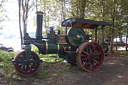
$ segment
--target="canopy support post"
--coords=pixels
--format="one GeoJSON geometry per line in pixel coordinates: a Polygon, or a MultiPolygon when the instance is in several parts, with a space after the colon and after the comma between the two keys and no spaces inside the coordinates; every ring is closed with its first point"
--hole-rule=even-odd
{"type": "Polygon", "coordinates": [[[66,25],[65,35],[67,35],[67,22],[66,25]]]}
{"type": "Polygon", "coordinates": [[[97,42],[97,26],[95,29],[95,42],[97,42]]]}
{"type": "Polygon", "coordinates": [[[104,29],[103,28],[104,26],[101,27],[102,31],[102,43],[104,43],[104,29]]]}

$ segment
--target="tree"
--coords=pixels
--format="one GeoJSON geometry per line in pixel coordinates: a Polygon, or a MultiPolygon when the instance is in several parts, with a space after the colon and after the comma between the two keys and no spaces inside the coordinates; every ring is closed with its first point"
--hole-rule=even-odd
{"type": "Polygon", "coordinates": [[[65,0],[60,0],[61,6],[61,12],[62,10],[61,17],[61,22],[66,19],[66,7],[65,6],[66,4],[65,0]]]}
{"type": "MultiPolygon", "coordinates": [[[[3,13],[7,11],[4,9],[4,5],[3,4],[7,1],[3,0],[0,0],[0,15],[1,19],[0,17],[0,23],[4,21],[6,18],[7,20],[7,15],[3,13]]],[[[0,28],[1,29],[3,29],[1,25],[0,28]]]]}
{"type": "Polygon", "coordinates": [[[44,13],[43,17],[44,21],[43,26],[45,30],[44,35],[46,35],[48,31],[50,26],[52,26],[56,28],[55,30],[57,30],[61,29],[61,32],[63,30],[60,26],[62,21],[66,19],[66,11],[65,4],[65,0],[42,0],[38,1],[38,8],[40,8],[44,13]]]}
{"type": "Polygon", "coordinates": [[[121,0],[120,5],[121,3],[121,11],[120,9],[122,17],[122,22],[125,29],[126,35],[126,50],[128,50],[127,48],[128,46],[127,45],[128,41],[127,43],[128,37],[128,10],[127,3],[128,5],[128,0],[121,0]]]}
{"type": "Polygon", "coordinates": [[[22,15],[23,25],[23,29],[24,35],[27,31],[27,24],[28,16],[29,8],[28,8],[30,0],[21,0],[22,15]]]}
{"type": "Polygon", "coordinates": [[[5,0],[1,0],[0,3],[0,7],[1,7],[4,1],[5,0]]]}
{"type": "Polygon", "coordinates": [[[18,5],[19,5],[19,30],[20,30],[20,37],[21,37],[21,47],[22,47],[23,41],[22,39],[23,38],[22,35],[25,35],[27,33],[27,20],[28,20],[29,13],[31,13],[31,11],[33,11],[33,9],[35,6],[34,4],[35,2],[32,1],[30,2],[30,0],[18,0],[18,5]],[[22,34],[22,31],[21,28],[23,27],[23,34],[22,34]],[[21,21],[23,21],[21,22],[21,21]],[[23,24],[22,24],[23,23],[23,24]],[[22,25],[23,25],[23,26],[22,25]]]}
{"type": "Polygon", "coordinates": [[[19,8],[20,12],[19,11],[23,25],[23,34],[27,33],[27,27],[28,17],[35,7],[36,7],[35,2],[36,1],[30,0],[19,0],[18,3],[20,3],[19,6],[20,10],[19,8]]]}
{"type": "Polygon", "coordinates": [[[18,0],[19,12],[19,28],[21,41],[21,49],[22,47],[23,41],[22,36],[21,23],[21,0],[18,0]]]}
{"type": "MultiPolygon", "coordinates": [[[[99,21],[102,20],[100,21],[110,22],[114,24],[114,27],[112,28],[108,27],[103,30],[107,32],[104,32],[104,36],[106,37],[110,37],[111,41],[111,52],[113,52],[113,40],[115,36],[119,34],[120,35],[124,34],[125,32],[122,26],[122,23],[123,19],[121,13],[122,13],[121,10],[121,0],[116,1],[118,0],[92,0],[94,1],[89,0],[87,4],[87,8],[86,12],[90,14],[85,15],[90,19],[99,20],[99,21]]],[[[98,34],[100,34],[99,32],[98,34]]]]}
{"type": "MultiPolygon", "coordinates": [[[[105,37],[111,37],[111,52],[113,52],[113,40],[115,36],[121,35],[125,33],[126,35],[126,28],[125,30],[127,23],[128,25],[128,13],[127,8],[128,10],[127,3],[128,5],[128,0],[110,0],[36,0],[38,5],[37,4],[38,8],[36,9],[39,9],[43,10],[44,14],[44,27],[46,31],[45,34],[47,33],[49,27],[52,26],[56,27],[56,30],[59,29],[63,30],[62,27],[60,27],[61,22],[67,18],[69,17],[82,18],[90,19],[98,21],[102,21],[109,22],[114,24],[114,26],[113,28],[107,27],[104,29],[104,41],[105,37]],[[66,8],[66,3],[69,1],[69,4],[66,8]]],[[[101,38],[101,31],[102,30],[98,31],[98,36],[100,40],[101,38]]],[[[30,7],[30,4],[29,5],[30,7]]]]}
{"type": "Polygon", "coordinates": [[[71,13],[73,17],[80,18],[84,18],[85,16],[85,12],[86,4],[88,0],[70,0],[71,9],[71,13]]]}

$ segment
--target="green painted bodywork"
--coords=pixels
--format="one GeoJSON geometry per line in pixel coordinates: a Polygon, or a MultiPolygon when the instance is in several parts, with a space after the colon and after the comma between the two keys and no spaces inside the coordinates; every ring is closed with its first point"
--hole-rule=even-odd
{"type": "Polygon", "coordinates": [[[54,42],[47,42],[48,46],[48,49],[47,54],[55,54],[64,53],[65,51],[69,51],[70,49],[69,50],[69,45],[63,44],[58,44],[54,42]]]}
{"type": "Polygon", "coordinates": [[[67,36],[66,35],[58,34],[57,37],[57,44],[68,44],[67,36]]]}
{"type": "Polygon", "coordinates": [[[31,48],[31,46],[29,45],[25,45],[26,55],[26,61],[30,60],[31,48]]]}
{"type": "Polygon", "coordinates": [[[85,37],[86,37],[85,33],[82,28],[77,27],[73,27],[69,30],[68,35],[68,39],[70,44],[74,46],[79,46],[83,43],[85,42],[85,37]]]}
{"type": "Polygon", "coordinates": [[[47,41],[45,42],[45,41],[40,44],[41,43],[35,43],[35,44],[38,48],[40,52],[40,53],[45,54],[60,54],[61,53],[62,54],[66,52],[64,51],[70,51],[71,47],[67,44],[57,44],[57,42],[51,42],[47,41]]]}

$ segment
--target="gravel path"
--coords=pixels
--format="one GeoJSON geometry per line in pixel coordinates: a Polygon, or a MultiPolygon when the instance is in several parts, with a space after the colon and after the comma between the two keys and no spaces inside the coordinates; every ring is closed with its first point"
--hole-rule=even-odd
{"type": "Polygon", "coordinates": [[[105,61],[102,67],[99,71],[95,72],[90,72],[92,73],[85,72],[81,70],[78,68],[72,69],[69,71],[64,73],[60,76],[54,77],[52,79],[48,79],[45,81],[48,81],[43,84],[46,85],[128,85],[128,57],[125,53],[124,55],[114,54],[116,55],[112,55],[106,58],[105,57],[105,61]]]}

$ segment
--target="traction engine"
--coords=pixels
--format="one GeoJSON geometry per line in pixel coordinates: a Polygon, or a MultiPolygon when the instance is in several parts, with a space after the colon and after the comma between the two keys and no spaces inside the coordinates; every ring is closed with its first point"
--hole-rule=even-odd
{"type": "Polygon", "coordinates": [[[51,26],[50,29],[48,33],[46,38],[42,36],[42,26],[43,12],[39,12],[41,11],[37,12],[37,21],[36,38],[31,38],[28,33],[25,34],[23,38],[24,38],[23,45],[23,49],[15,54],[15,55],[12,61],[14,65],[16,71],[20,74],[24,76],[29,76],[35,74],[39,68],[42,61],[39,57],[35,52],[31,51],[31,44],[35,45],[39,50],[39,53],[44,54],[42,55],[49,54],[58,54],[60,58],[64,58],[69,63],[73,65],[77,65],[82,69],[89,72],[96,71],[100,69],[103,63],[105,51],[100,44],[97,43],[97,28],[98,26],[102,26],[102,28],[106,26],[112,26],[112,24],[106,22],[98,21],[83,19],[75,18],[71,18],[67,19],[62,22],[61,26],[65,27],[65,34],[61,34],[59,29],[57,34],[51,26]],[[89,40],[87,35],[85,34],[84,29],[95,29],[95,42],[88,42],[89,40]],[[70,27],[72,28],[67,32],[67,28],[70,27]]]}

